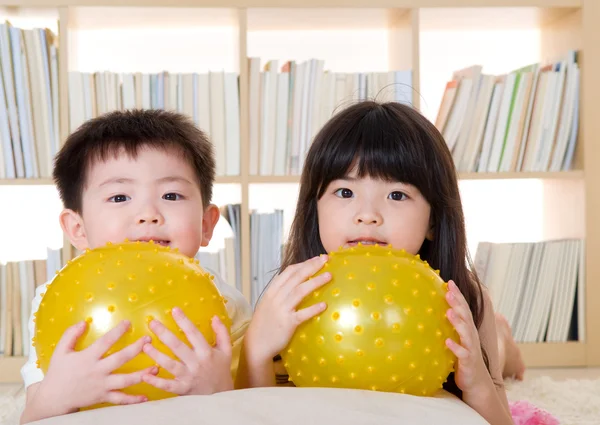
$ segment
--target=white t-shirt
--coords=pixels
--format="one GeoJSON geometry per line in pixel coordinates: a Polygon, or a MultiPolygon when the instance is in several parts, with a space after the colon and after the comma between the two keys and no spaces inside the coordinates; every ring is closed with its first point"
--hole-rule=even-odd
{"type": "MultiPolygon", "coordinates": [[[[218,289],[227,301],[226,306],[227,311],[232,321],[231,330],[231,340],[233,345],[232,364],[232,373],[236,375],[243,336],[250,322],[252,314],[252,309],[250,305],[241,293],[234,287],[224,282],[218,275],[208,268],[204,269],[216,277],[214,281],[218,289]]],[[[44,375],[41,369],[36,366],[37,358],[36,351],[32,344],[30,347],[28,360],[21,370],[21,374],[26,388],[30,385],[41,381],[44,375]]],[[[47,282],[36,289],[35,296],[32,302],[31,313],[28,324],[29,334],[34,336],[35,330],[35,325],[33,321],[34,313],[38,310],[42,298],[40,294],[44,292],[49,282],[47,282]]],[[[31,338],[29,338],[31,344],[31,338]]]]}

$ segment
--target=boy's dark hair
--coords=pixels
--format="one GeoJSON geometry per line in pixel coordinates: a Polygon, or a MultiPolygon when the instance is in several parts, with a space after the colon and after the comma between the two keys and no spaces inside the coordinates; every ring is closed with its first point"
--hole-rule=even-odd
{"type": "MultiPolygon", "coordinates": [[[[321,242],[318,222],[317,203],[331,182],[343,178],[356,166],[359,177],[368,176],[388,181],[397,181],[413,185],[420,191],[431,207],[432,240],[425,240],[419,251],[421,258],[440,271],[440,276],[446,281],[452,279],[458,286],[470,307],[475,325],[478,329],[483,321],[484,305],[482,287],[475,273],[468,255],[463,211],[453,158],[442,136],[432,123],[410,106],[392,102],[382,104],[370,101],[364,101],[342,110],[329,120],[316,136],[310,148],[303,168],[295,217],[291,227],[288,241],[280,271],[293,264],[299,263],[326,252],[321,242]]],[[[456,384],[453,372],[444,385],[445,389],[461,398],[462,394],[456,384]]],[[[484,360],[489,369],[489,360],[482,346],[484,360]]]]}
{"type": "Polygon", "coordinates": [[[54,159],[53,179],[57,186],[59,194],[65,208],[81,213],[82,207],[82,194],[90,167],[95,161],[108,159],[110,155],[117,155],[122,149],[127,154],[135,158],[140,148],[147,147],[163,150],[174,150],[190,163],[195,172],[201,192],[203,207],[208,206],[212,198],[212,189],[215,177],[215,167],[214,148],[206,134],[201,130],[187,117],[178,113],[161,110],[128,110],[111,112],[87,121],[68,137],[64,145],[54,159]]]}

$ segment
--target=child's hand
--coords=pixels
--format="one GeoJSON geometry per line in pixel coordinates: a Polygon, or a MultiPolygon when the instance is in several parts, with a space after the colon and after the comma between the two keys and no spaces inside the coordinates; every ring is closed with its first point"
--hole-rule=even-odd
{"type": "Polygon", "coordinates": [[[288,267],[274,279],[260,301],[257,307],[245,337],[246,351],[246,356],[251,363],[257,362],[272,361],[273,357],[286,347],[298,326],[302,323],[324,311],[326,307],[326,303],[318,303],[304,309],[296,311],[298,304],[308,295],[331,280],[331,273],[324,273],[314,278],[309,280],[311,276],[320,270],[327,261],[327,256],[323,255],[288,267]]]}
{"type": "Polygon", "coordinates": [[[172,314],[174,319],[191,344],[191,348],[178,338],[161,323],[156,320],[150,321],[150,328],[156,335],[181,361],[175,360],[158,350],[150,344],[146,344],[142,349],[162,367],[174,376],[174,379],[164,379],[148,374],[143,377],[144,382],[166,391],[180,395],[204,395],[233,389],[233,380],[231,374],[231,367],[232,349],[229,333],[225,325],[215,316],[212,321],[212,327],[216,334],[216,344],[214,348],[209,345],[202,334],[180,309],[174,307],[172,314]]]}
{"type": "Polygon", "coordinates": [[[482,389],[492,381],[483,359],[478,331],[474,323],[471,311],[464,297],[456,285],[453,281],[449,281],[448,287],[449,289],[446,298],[451,308],[447,312],[447,317],[455,328],[460,337],[460,344],[450,339],[446,339],[446,345],[458,357],[458,365],[455,374],[455,380],[458,387],[466,394],[472,394],[482,389]]]}
{"type": "Polygon", "coordinates": [[[77,341],[85,331],[87,326],[87,322],[81,322],[67,329],[58,343],[52,356],[48,371],[40,385],[38,392],[38,400],[44,400],[44,404],[52,407],[56,414],[70,413],[84,407],[99,403],[124,404],[132,404],[147,401],[146,397],[126,394],[119,390],[141,382],[144,375],[157,373],[158,369],[154,367],[128,374],[111,374],[117,369],[142,352],[143,346],[152,339],[146,335],[123,349],[104,358],[103,356],[123,335],[128,329],[131,324],[127,321],[123,321],[96,341],[86,349],[79,351],[74,350],[77,341]]]}

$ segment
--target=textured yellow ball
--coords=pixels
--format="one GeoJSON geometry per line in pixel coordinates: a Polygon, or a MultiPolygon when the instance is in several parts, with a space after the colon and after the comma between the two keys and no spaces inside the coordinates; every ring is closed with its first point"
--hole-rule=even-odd
{"type": "MultiPolygon", "coordinates": [[[[216,314],[229,329],[231,322],[225,307],[225,301],[214,284],[213,277],[199,266],[198,261],[168,248],[149,242],[127,242],[120,244],[113,244],[87,251],[70,262],[57,274],[47,288],[35,317],[35,335],[33,339],[38,359],[38,366],[46,373],[55,347],[65,330],[81,320],[86,320],[88,324],[85,334],[79,339],[76,350],[83,350],[123,320],[132,322],[129,330],[106,355],[116,352],[146,335],[152,335],[155,348],[175,358],[174,354],[152,334],[148,326],[149,321],[154,318],[161,322],[184,342],[189,342],[172,317],[171,309],[178,306],[198,328],[209,344],[214,344],[216,338],[211,326],[211,319],[216,314]]],[[[175,395],[142,383],[124,389],[127,394],[146,395],[150,401],[174,396],[175,395]]],[[[156,363],[146,353],[141,353],[113,373],[129,373],[152,366],[156,363]]],[[[157,376],[169,379],[173,376],[161,368],[157,376]]]]}
{"type": "Polygon", "coordinates": [[[447,285],[427,263],[406,252],[375,245],[360,245],[330,253],[328,262],[316,275],[326,272],[333,274],[331,281],[301,302],[298,310],[319,302],[327,302],[327,310],[299,326],[290,342],[281,354],[291,382],[300,387],[337,387],[402,393],[427,396],[434,394],[440,388],[454,368],[456,357],[444,344],[448,336],[459,342],[458,335],[446,316],[449,306],[445,299],[447,285]]]}

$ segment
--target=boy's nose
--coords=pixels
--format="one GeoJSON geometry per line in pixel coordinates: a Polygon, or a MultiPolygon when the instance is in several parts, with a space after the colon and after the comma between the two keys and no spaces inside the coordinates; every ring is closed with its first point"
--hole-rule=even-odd
{"type": "Polygon", "coordinates": [[[147,210],[138,215],[136,222],[139,224],[157,224],[159,225],[164,223],[164,219],[161,213],[156,209],[152,208],[148,208],[147,210]]]}

